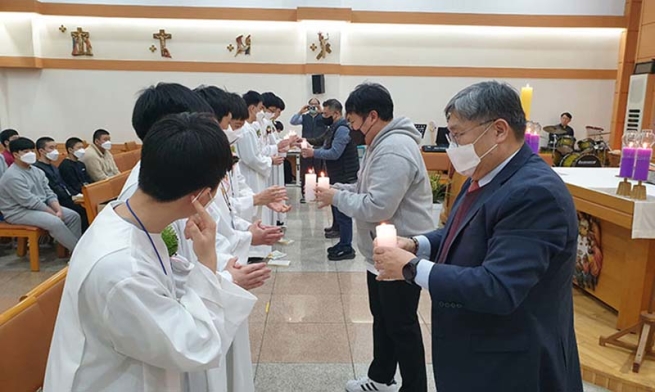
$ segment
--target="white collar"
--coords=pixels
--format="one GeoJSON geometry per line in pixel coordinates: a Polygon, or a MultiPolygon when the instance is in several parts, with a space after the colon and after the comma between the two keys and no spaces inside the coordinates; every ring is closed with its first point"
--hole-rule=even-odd
{"type": "Polygon", "coordinates": [[[479,180],[478,181],[478,186],[482,187],[490,183],[506,166],[515,156],[521,149],[520,147],[518,150],[492,170],[479,180]]]}

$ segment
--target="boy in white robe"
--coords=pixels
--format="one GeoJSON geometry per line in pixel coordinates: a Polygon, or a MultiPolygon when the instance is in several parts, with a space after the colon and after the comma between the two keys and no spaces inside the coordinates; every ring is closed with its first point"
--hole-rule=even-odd
{"type": "Polygon", "coordinates": [[[254,296],[218,275],[215,245],[216,224],[203,206],[209,204],[216,193],[219,181],[231,166],[228,140],[212,116],[186,113],[166,118],[155,124],[144,140],[138,190],[127,202],[114,202],[100,214],[80,241],[72,257],[56,324],[47,366],[44,391],[186,391],[184,373],[220,367],[239,327],[247,318],[256,300],[254,296]],[[182,258],[170,259],[168,248],[159,233],[174,222],[188,217],[184,235],[193,241],[193,249],[200,262],[192,264],[182,258]]]}

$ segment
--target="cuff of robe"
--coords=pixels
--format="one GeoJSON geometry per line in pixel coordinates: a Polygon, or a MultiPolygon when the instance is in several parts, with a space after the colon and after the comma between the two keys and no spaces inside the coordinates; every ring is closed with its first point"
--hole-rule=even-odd
{"type": "Polygon", "coordinates": [[[223,278],[232,283],[233,283],[233,278],[230,272],[226,270],[218,272],[223,278]]]}
{"type": "Polygon", "coordinates": [[[431,255],[431,244],[429,240],[424,236],[423,235],[414,237],[417,241],[419,246],[418,252],[416,254],[417,257],[421,259],[429,260],[431,255]]]}
{"type": "Polygon", "coordinates": [[[417,266],[417,272],[415,280],[415,283],[424,289],[429,291],[429,280],[431,271],[434,263],[428,260],[421,259],[417,266]]]}

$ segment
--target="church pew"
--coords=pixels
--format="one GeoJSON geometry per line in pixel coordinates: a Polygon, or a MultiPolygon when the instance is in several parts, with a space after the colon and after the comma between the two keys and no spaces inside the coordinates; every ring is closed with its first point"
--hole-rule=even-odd
{"type": "Polygon", "coordinates": [[[0,315],[0,346],[2,350],[0,357],[0,389],[4,391],[21,392],[34,392],[43,386],[48,355],[65,280],[68,268],[64,268],[24,296],[19,303],[0,315]]]}
{"type": "Polygon", "coordinates": [[[99,205],[116,199],[119,195],[131,171],[130,169],[111,178],[84,186],[82,190],[84,198],[84,204],[87,214],[89,225],[94,220],[98,213],[98,209],[99,205]]]}
{"type": "Polygon", "coordinates": [[[136,149],[130,151],[114,155],[114,160],[120,172],[131,170],[141,158],[141,149],[136,149]]]}
{"type": "MultiPolygon", "coordinates": [[[[40,269],[39,237],[49,235],[45,230],[34,226],[20,225],[12,224],[2,221],[4,222],[0,222],[0,237],[18,238],[17,257],[23,257],[26,255],[28,246],[29,244],[29,250],[30,270],[37,273],[40,269]]],[[[66,257],[67,253],[66,249],[58,243],[57,246],[57,255],[60,259],[66,257]]]]}

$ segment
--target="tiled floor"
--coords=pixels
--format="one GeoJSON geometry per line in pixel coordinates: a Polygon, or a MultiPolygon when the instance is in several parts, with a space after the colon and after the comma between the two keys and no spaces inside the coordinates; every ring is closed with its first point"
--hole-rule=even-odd
{"type": "MultiPolygon", "coordinates": [[[[292,264],[288,267],[277,267],[266,285],[254,291],[259,300],[250,318],[250,333],[257,392],[326,392],[343,391],[346,380],[365,375],[372,356],[371,317],[368,307],[364,260],[358,256],[355,260],[334,262],[326,260],[326,249],[337,241],[323,239],[323,229],[329,222],[329,210],[318,210],[314,204],[301,205],[294,202],[294,209],[288,216],[287,238],[295,240],[293,244],[277,248],[287,254],[292,264]]],[[[64,266],[66,261],[57,260],[53,249],[42,249],[42,272],[31,273],[26,259],[17,259],[11,248],[0,248],[0,312],[14,304],[20,296],[64,266]]],[[[435,390],[431,367],[430,300],[427,293],[423,291],[419,308],[426,351],[427,368],[430,392],[435,390]]],[[[290,188],[291,200],[298,200],[298,188],[290,188]]],[[[602,391],[591,386],[584,386],[587,392],[602,391]]]]}

